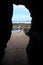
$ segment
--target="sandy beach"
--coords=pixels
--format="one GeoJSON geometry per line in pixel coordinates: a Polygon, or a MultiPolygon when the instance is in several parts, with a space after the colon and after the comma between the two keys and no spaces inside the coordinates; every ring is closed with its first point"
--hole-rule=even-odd
{"type": "Polygon", "coordinates": [[[24,32],[20,30],[21,31],[17,31],[17,32],[12,31],[12,34],[10,39],[7,44],[7,48],[5,50],[5,55],[3,59],[3,61],[4,65],[29,65],[28,62],[27,54],[26,53],[26,47],[29,41],[29,37],[27,35],[26,36],[24,32]]]}

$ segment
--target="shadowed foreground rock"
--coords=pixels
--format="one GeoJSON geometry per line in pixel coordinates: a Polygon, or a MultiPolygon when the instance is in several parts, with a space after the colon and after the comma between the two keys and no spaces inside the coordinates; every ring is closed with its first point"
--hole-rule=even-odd
{"type": "Polygon", "coordinates": [[[30,10],[31,14],[31,16],[33,19],[32,18],[31,28],[29,32],[30,39],[29,44],[27,50],[28,55],[30,58],[29,57],[30,63],[31,65],[35,63],[35,64],[39,64],[43,63],[42,61],[43,57],[43,52],[42,54],[43,48],[43,16],[42,18],[43,14],[43,10],[42,5],[43,7],[43,2],[38,0],[39,1],[35,0],[17,0],[19,1],[15,0],[8,0],[10,1],[5,0],[7,1],[3,0],[5,1],[1,0],[0,3],[0,9],[1,7],[0,14],[0,63],[1,61],[1,60],[4,54],[4,50],[6,47],[8,40],[10,39],[12,27],[11,16],[12,18],[12,9],[13,11],[12,7],[13,8],[12,4],[14,3],[18,5],[18,4],[22,4],[26,6],[24,7],[26,7],[30,10]],[[28,53],[28,51],[29,51],[29,52],[28,53]]]}
{"type": "Polygon", "coordinates": [[[13,32],[15,31],[13,31],[10,39],[7,44],[7,48],[5,49],[5,53],[6,52],[4,57],[3,60],[3,64],[6,65],[28,65],[29,64],[28,61],[27,55],[25,49],[26,51],[26,47],[28,43],[29,39],[30,38],[26,35],[25,34],[22,30],[20,31],[13,32]]]}

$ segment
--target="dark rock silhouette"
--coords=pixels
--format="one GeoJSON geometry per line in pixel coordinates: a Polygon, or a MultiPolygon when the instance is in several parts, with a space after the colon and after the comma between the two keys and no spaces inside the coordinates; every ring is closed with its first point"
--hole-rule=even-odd
{"type": "Polygon", "coordinates": [[[43,63],[42,58],[43,60],[43,52],[42,54],[43,48],[43,17],[42,19],[43,12],[42,8],[43,2],[42,1],[32,0],[17,0],[19,1],[15,0],[8,0],[10,1],[5,0],[1,0],[0,3],[0,9],[1,7],[0,12],[0,64],[1,62],[1,61],[4,55],[4,49],[6,48],[8,40],[9,40],[11,35],[12,25],[11,19],[12,15],[13,5],[12,4],[14,3],[18,5],[21,4],[26,6],[24,7],[26,7],[30,10],[31,14],[31,16],[33,19],[32,20],[31,27],[29,33],[29,35],[30,39],[29,44],[26,49],[26,51],[29,57],[30,65],[34,64],[32,65],[39,64],[43,63]]]}
{"type": "Polygon", "coordinates": [[[11,18],[12,14],[12,5],[9,6],[10,3],[5,0],[1,0],[0,3],[0,65],[1,65],[2,59],[4,56],[5,52],[4,51],[7,46],[7,43],[10,38],[11,34],[12,26],[11,18]],[[11,8],[10,9],[10,7],[11,7],[11,8]],[[11,11],[11,12],[10,13],[10,11],[11,11]]]}
{"type": "Polygon", "coordinates": [[[42,17],[43,13],[42,10],[43,12],[42,5],[42,1],[33,0],[30,2],[32,3],[28,5],[30,5],[29,9],[31,13],[32,19],[33,17],[30,30],[28,34],[28,35],[30,38],[29,44],[27,46],[26,51],[28,55],[30,63],[30,65],[38,65],[36,64],[40,65],[38,64],[43,64],[43,59],[42,61],[43,57],[43,51],[42,53],[43,49],[43,22],[41,21],[43,21],[42,17]]]}

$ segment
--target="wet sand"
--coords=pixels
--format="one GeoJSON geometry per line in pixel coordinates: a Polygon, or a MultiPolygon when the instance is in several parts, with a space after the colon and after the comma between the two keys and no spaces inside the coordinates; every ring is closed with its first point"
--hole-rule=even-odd
{"type": "Polygon", "coordinates": [[[26,52],[26,47],[29,41],[29,37],[26,35],[25,34],[23,31],[19,31],[17,32],[12,32],[11,38],[10,39],[7,44],[7,48],[5,50],[5,55],[3,59],[3,61],[4,65],[29,65],[28,62],[28,60],[26,52]]]}

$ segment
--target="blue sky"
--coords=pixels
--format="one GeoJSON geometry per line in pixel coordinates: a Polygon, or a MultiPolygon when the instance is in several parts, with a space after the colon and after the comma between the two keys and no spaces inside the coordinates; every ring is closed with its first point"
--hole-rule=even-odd
{"type": "Polygon", "coordinates": [[[15,23],[30,23],[32,19],[30,15],[30,13],[28,9],[23,5],[17,5],[13,4],[13,9],[12,22],[15,23]]]}

